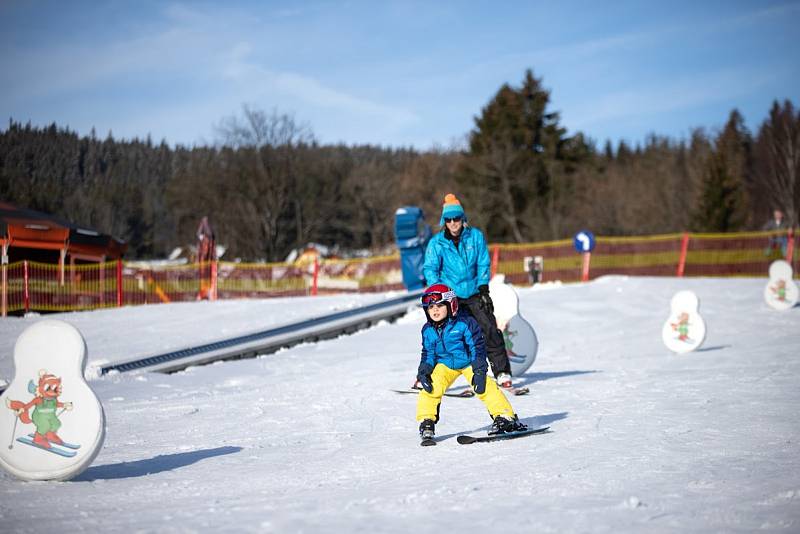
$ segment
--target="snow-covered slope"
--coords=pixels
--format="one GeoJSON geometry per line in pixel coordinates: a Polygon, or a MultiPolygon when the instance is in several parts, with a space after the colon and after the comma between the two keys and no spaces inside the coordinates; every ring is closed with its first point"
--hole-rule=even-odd
{"type": "MultiPolygon", "coordinates": [[[[483,432],[491,422],[478,399],[444,398],[437,434],[445,439],[435,447],[418,447],[414,396],[391,393],[414,380],[422,315],[416,310],[399,321],[335,340],[301,346],[257,359],[215,364],[172,375],[130,373],[101,377],[90,382],[106,409],[108,433],[104,448],[92,466],[72,482],[26,483],[0,473],[0,523],[5,531],[76,531],[425,532],[489,531],[511,527],[520,532],[642,532],[797,531],[800,527],[800,328],[800,308],[779,312],[769,309],[761,298],[766,279],[685,279],[608,277],[586,284],[520,290],[521,310],[537,330],[541,348],[535,365],[516,382],[531,386],[531,395],[510,399],[521,419],[530,425],[550,424],[552,433],[512,441],[461,446],[453,438],[460,432],[483,432]],[[700,350],[678,357],[663,347],[660,335],[673,293],[689,288],[698,294],[709,334],[700,350]]],[[[358,296],[271,301],[203,303],[114,310],[59,316],[81,328],[95,359],[134,350],[154,352],[181,338],[240,332],[301,316],[358,303],[358,296]]],[[[14,337],[35,318],[0,320],[0,364],[7,366],[14,337]]]]}

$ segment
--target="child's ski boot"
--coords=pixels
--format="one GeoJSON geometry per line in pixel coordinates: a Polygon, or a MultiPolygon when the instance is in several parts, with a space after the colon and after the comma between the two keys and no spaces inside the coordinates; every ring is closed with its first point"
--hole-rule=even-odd
{"type": "Polygon", "coordinates": [[[489,436],[522,431],[527,429],[526,425],[520,422],[516,414],[513,418],[503,415],[499,415],[494,418],[493,423],[488,433],[489,436]]]}
{"type": "Polygon", "coordinates": [[[435,445],[435,439],[434,441],[435,431],[435,421],[428,419],[422,421],[419,427],[419,429],[421,440],[421,446],[428,446],[435,445]]]}

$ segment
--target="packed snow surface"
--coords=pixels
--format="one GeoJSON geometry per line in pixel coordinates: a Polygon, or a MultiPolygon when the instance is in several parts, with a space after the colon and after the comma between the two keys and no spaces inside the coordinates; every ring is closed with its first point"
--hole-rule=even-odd
{"type": "MultiPolygon", "coordinates": [[[[435,447],[419,447],[414,396],[392,393],[412,384],[418,362],[422,312],[416,308],[398,321],[333,340],[299,346],[254,359],[212,364],[169,375],[135,372],[94,377],[90,382],[104,406],[107,419],[107,441],[93,465],[69,482],[24,482],[0,473],[0,527],[1,531],[328,532],[489,532],[511,528],[516,532],[800,532],[800,307],[779,313],[762,301],[767,279],[687,279],[607,277],[586,284],[518,289],[522,313],[536,329],[540,344],[536,363],[515,385],[530,385],[531,395],[509,399],[522,420],[530,426],[550,425],[552,432],[505,442],[459,445],[454,437],[461,433],[484,434],[491,422],[478,399],[444,398],[435,447]],[[672,295],[683,288],[696,292],[708,330],[705,342],[696,352],[676,356],[660,340],[672,295]]],[[[90,366],[236,335],[371,302],[368,296],[346,296],[164,305],[56,315],[81,329],[89,347],[90,366]]],[[[0,378],[13,379],[13,343],[21,331],[41,317],[0,319],[0,378]]]]}

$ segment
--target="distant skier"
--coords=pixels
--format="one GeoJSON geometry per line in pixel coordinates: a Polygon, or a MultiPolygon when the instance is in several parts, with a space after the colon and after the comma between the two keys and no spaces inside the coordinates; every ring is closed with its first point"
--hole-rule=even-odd
{"type": "Polygon", "coordinates": [[[420,423],[419,432],[424,444],[433,444],[436,423],[439,419],[440,406],[443,394],[458,377],[463,375],[471,385],[479,399],[484,403],[493,421],[489,435],[526,430],[526,426],[520,423],[509,402],[493,380],[487,378],[487,363],[484,338],[477,321],[472,317],[459,311],[459,300],[454,291],[444,284],[434,284],[424,291],[421,301],[427,320],[421,331],[422,339],[421,359],[418,369],[417,378],[422,388],[418,397],[416,418],[420,423]]]}
{"type": "Polygon", "coordinates": [[[498,329],[488,285],[489,283],[491,262],[483,232],[468,225],[466,215],[460,202],[453,194],[447,194],[444,200],[440,224],[444,228],[430,240],[426,252],[424,266],[424,275],[428,285],[440,283],[446,284],[454,290],[461,303],[462,308],[472,315],[480,326],[486,341],[486,348],[493,373],[501,387],[510,389],[512,385],[511,368],[502,334],[498,329]]]}
{"type": "Polygon", "coordinates": [[[768,247],[764,250],[764,255],[768,256],[779,250],[781,257],[785,258],[787,253],[788,238],[785,232],[789,229],[789,225],[784,218],[783,211],[776,208],[773,212],[773,217],[766,222],[762,228],[764,231],[775,232],[775,235],[770,236],[768,247]]]}

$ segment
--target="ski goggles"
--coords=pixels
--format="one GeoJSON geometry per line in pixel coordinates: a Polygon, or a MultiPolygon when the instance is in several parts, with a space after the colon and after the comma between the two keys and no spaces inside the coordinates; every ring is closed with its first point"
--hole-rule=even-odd
{"type": "Polygon", "coordinates": [[[452,299],[455,295],[454,291],[450,291],[441,293],[439,292],[428,293],[422,296],[422,306],[427,307],[433,304],[438,304],[443,303],[452,299]]]}

